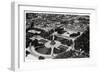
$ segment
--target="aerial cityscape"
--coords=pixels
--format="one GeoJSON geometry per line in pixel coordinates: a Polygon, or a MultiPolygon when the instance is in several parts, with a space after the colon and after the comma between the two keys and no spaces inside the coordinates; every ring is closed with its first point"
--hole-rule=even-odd
{"type": "Polygon", "coordinates": [[[60,59],[77,58],[89,58],[90,56],[90,29],[89,25],[90,19],[89,15],[85,15],[71,14],[60,14],[52,13],[54,14],[46,13],[35,13],[29,12],[31,13],[25,13],[25,26],[26,26],[25,30],[26,34],[25,37],[26,43],[25,41],[26,46],[25,51],[25,59],[28,60],[36,60],[53,59],[60,59]]]}

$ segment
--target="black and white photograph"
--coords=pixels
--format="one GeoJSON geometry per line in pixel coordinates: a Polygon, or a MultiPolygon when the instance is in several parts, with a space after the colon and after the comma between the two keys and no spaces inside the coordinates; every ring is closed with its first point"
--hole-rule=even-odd
{"type": "MultiPolygon", "coordinates": [[[[80,71],[84,73],[89,73],[97,71],[93,68],[95,68],[99,70],[98,64],[99,64],[99,38],[98,34],[99,34],[99,28],[97,20],[99,15],[97,15],[98,13],[98,9],[97,8],[93,6],[88,6],[92,3],[90,1],[88,2],[81,2],[79,6],[78,1],[75,6],[71,1],[72,4],[68,3],[69,2],[65,0],[65,2],[62,1],[60,2],[57,0],[57,2],[53,1],[49,2],[46,0],[47,2],[48,3],[44,2],[43,5],[40,1],[36,1],[40,3],[34,3],[34,1],[32,2],[12,2],[11,5],[11,34],[11,58],[10,63],[11,61],[11,66],[9,69],[13,71],[19,72],[20,71],[33,71],[35,72],[40,71],[40,73],[48,72],[52,73],[53,72],[66,72],[66,71],[71,73],[71,71],[76,72],[80,71]],[[64,4],[59,4],[63,2],[64,4]],[[87,3],[87,5],[83,4],[87,3]]],[[[6,36],[4,37],[8,37],[8,33],[4,34],[3,30],[8,31],[6,24],[4,28],[2,26],[2,33],[6,36]]],[[[3,48],[8,46],[4,46],[9,44],[5,41],[9,40],[7,38],[3,39],[2,43],[4,42],[3,48]]],[[[6,14],[2,14],[4,18],[4,22],[9,19],[5,18],[7,11],[5,8],[6,11],[2,11],[6,14]]],[[[2,51],[1,53],[9,55],[8,54],[8,48],[6,48],[6,51],[2,51]]],[[[5,56],[4,54],[3,58],[8,59],[5,56]]],[[[4,63],[5,65],[5,61],[9,61],[5,59],[4,63]]]]}
{"type": "MultiPolygon", "coordinates": [[[[12,24],[11,31],[11,40],[12,38],[11,47],[12,45],[11,52],[11,69],[15,71],[26,70],[40,70],[55,69],[60,70],[65,69],[65,70],[73,67],[73,69],[77,67],[79,71],[80,66],[81,67],[88,67],[95,66],[97,63],[96,59],[99,58],[98,55],[98,47],[96,42],[99,37],[100,36],[96,37],[96,33],[98,33],[96,27],[97,22],[96,19],[96,12],[97,12],[96,8],[82,5],[84,6],[78,5],[80,6],[74,5],[68,5],[66,4],[65,6],[61,5],[61,7],[58,3],[58,5],[35,5],[32,3],[16,3],[16,2],[12,4],[12,15],[11,22],[12,20],[11,26],[12,24]]],[[[71,70],[67,71],[70,72],[70,71],[71,70]]]]}
{"type": "Polygon", "coordinates": [[[25,59],[28,60],[36,60],[53,59],[68,59],[73,58],[71,59],[80,58],[89,58],[90,56],[90,23],[90,16],[86,14],[85,16],[85,14],[63,13],[54,13],[36,12],[28,12],[26,11],[24,15],[25,21],[24,20],[25,24],[25,59]]]}

